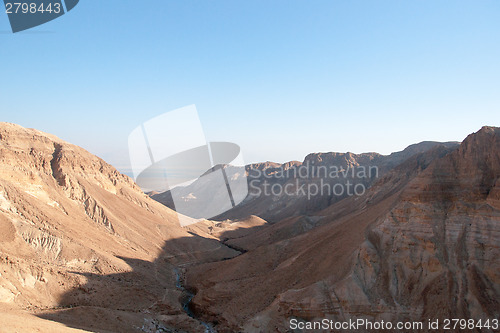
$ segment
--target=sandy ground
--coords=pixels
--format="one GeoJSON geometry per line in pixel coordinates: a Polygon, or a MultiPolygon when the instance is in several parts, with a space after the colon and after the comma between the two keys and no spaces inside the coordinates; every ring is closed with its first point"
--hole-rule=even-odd
{"type": "Polygon", "coordinates": [[[0,332],[10,333],[17,332],[21,333],[28,332],[49,332],[53,333],[80,332],[89,332],[70,328],[62,324],[39,318],[29,313],[9,306],[4,304],[0,304],[0,332]]]}

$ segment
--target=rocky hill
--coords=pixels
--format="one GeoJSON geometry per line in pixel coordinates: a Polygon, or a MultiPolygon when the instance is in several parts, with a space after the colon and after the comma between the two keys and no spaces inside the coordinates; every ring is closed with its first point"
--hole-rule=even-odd
{"type": "MultiPolygon", "coordinates": [[[[344,199],[318,213],[322,221],[306,232],[280,235],[279,226],[285,222],[285,230],[292,230],[290,220],[285,220],[238,240],[240,246],[247,246],[249,251],[229,261],[205,264],[189,268],[188,283],[198,291],[193,301],[196,312],[208,321],[217,321],[219,332],[246,331],[250,332],[289,331],[289,320],[319,320],[327,318],[337,321],[362,318],[370,320],[403,321],[426,321],[430,319],[461,318],[483,320],[499,318],[500,312],[500,195],[500,128],[484,127],[478,132],[467,137],[457,150],[441,146],[416,154],[383,176],[362,196],[344,199]]],[[[493,332],[492,328],[483,328],[481,332],[493,332]]]]}
{"type": "Polygon", "coordinates": [[[183,263],[227,259],[239,253],[222,245],[217,241],[194,236],[179,226],[176,213],[146,196],[130,178],[121,174],[111,166],[83,149],[65,142],[51,135],[12,124],[0,123],[0,298],[2,330],[17,331],[19,324],[5,318],[34,318],[25,322],[24,331],[29,331],[30,323],[35,327],[52,327],[59,330],[62,326],[54,326],[47,320],[35,319],[32,315],[59,322],[72,327],[91,330],[105,330],[117,332],[140,331],[142,327],[151,327],[160,321],[167,327],[190,330],[203,329],[203,325],[188,316],[179,300],[184,292],[177,286],[183,263]]]}

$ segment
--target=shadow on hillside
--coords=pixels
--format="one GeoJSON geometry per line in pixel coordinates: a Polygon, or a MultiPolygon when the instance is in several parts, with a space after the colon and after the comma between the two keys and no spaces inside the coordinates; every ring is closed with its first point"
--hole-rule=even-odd
{"type": "Polygon", "coordinates": [[[190,317],[189,302],[193,295],[183,287],[183,268],[190,265],[229,259],[241,254],[215,240],[193,235],[193,237],[186,237],[166,241],[160,256],[152,262],[131,258],[118,257],[130,266],[131,270],[123,273],[101,274],[82,272],[72,272],[70,273],[86,277],[86,283],[71,290],[61,297],[58,308],[36,315],[41,318],[62,323],[69,327],[99,332],[135,332],[139,331],[152,332],[193,332],[193,327],[203,329],[199,322],[190,317]]]}

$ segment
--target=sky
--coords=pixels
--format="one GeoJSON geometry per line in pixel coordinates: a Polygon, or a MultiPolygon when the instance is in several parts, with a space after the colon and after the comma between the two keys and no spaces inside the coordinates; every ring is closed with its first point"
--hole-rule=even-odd
{"type": "Polygon", "coordinates": [[[421,141],[460,141],[483,125],[500,126],[500,0],[466,1],[454,0],[388,1],[223,0],[205,1],[173,0],[125,1],[121,0],[82,0],[71,12],[51,22],[24,32],[12,34],[5,12],[0,12],[0,120],[52,133],[101,157],[123,172],[129,173],[128,135],[138,126],[153,117],[195,103],[208,141],[228,141],[240,144],[245,162],[302,160],[307,153],[337,151],[389,153],[421,141]]]}

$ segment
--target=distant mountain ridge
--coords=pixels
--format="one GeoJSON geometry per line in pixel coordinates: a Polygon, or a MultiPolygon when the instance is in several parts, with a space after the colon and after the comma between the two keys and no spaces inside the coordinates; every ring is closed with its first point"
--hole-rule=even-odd
{"type": "MultiPolygon", "coordinates": [[[[258,216],[270,222],[274,222],[294,216],[305,215],[311,215],[348,196],[347,192],[341,195],[332,195],[332,191],[318,195],[313,198],[301,196],[296,189],[304,185],[317,184],[320,188],[325,182],[333,186],[338,183],[347,186],[347,182],[358,183],[367,188],[376,180],[387,172],[413,155],[427,151],[437,146],[442,146],[449,150],[459,147],[459,142],[442,142],[425,141],[420,143],[411,145],[401,151],[386,155],[375,153],[364,153],[360,154],[331,152],[327,153],[312,153],[307,155],[303,162],[293,161],[280,164],[271,162],[254,163],[246,166],[246,175],[248,179],[250,194],[240,205],[214,218],[216,220],[239,219],[254,215],[258,216]],[[376,176],[368,174],[364,177],[356,179],[352,174],[341,174],[341,179],[331,179],[327,174],[332,167],[336,167],[340,170],[351,170],[363,168],[368,172],[372,166],[376,168],[376,176]],[[292,189],[293,196],[282,193],[277,195],[268,191],[269,195],[263,195],[265,182],[269,183],[269,189],[275,184],[292,189]],[[308,177],[299,177],[303,170],[308,177]],[[316,177],[314,170],[318,173],[322,177],[316,177]],[[324,177],[324,182],[319,179],[324,177]]],[[[210,191],[211,184],[201,178],[188,186],[171,189],[178,197],[183,197],[187,200],[196,200],[196,191],[210,191]]],[[[151,198],[175,210],[170,191],[162,193],[152,193],[151,198]]]]}

